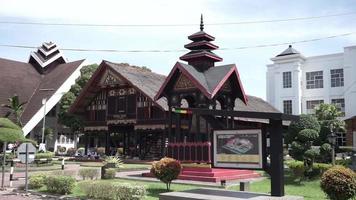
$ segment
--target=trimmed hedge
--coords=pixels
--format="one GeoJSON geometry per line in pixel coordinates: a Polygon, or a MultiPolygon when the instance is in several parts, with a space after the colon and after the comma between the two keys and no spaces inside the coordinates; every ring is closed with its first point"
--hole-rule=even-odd
{"type": "Polygon", "coordinates": [[[349,169],[342,166],[335,166],[328,170],[324,173],[321,179],[321,187],[323,191],[327,194],[330,199],[335,200],[343,200],[354,199],[356,196],[356,173],[349,169]]]}
{"type": "Polygon", "coordinates": [[[75,178],[74,178],[70,176],[48,176],[45,181],[45,184],[47,188],[47,191],[51,193],[62,194],[70,194],[75,186],[76,181],[75,178]]]}
{"type": "Polygon", "coordinates": [[[29,177],[29,181],[28,185],[30,189],[36,189],[40,188],[45,185],[45,180],[46,182],[47,175],[43,174],[34,174],[29,177]]]}
{"type": "Polygon", "coordinates": [[[54,153],[49,151],[41,153],[36,153],[35,155],[35,159],[41,159],[45,158],[48,159],[52,159],[54,157],[54,153]]]}
{"type": "Polygon", "coordinates": [[[145,198],[146,192],[144,186],[139,185],[121,184],[106,182],[90,182],[83,184],[82,183],[81,188],[85,194],[88,198],[96,199],[113,200],[121,199],[128,200],[140,200],[145,198]]]}
{"type": "Polygon", "coordinates": [[[105,169],[105,171],[104,178],[107,179],[114,179],[116,174],[116,169],[114,168],[107,168],[109,169],[105,169]]]}
{"type": "Polygon", "coordinates": [[[78,173],[81,178],[82,176],[83,181],[84,180],[88,178],[92,180],[95,178],[97,178],[99,174],[98,170],[95,168],[81,168],[78,173]]]}

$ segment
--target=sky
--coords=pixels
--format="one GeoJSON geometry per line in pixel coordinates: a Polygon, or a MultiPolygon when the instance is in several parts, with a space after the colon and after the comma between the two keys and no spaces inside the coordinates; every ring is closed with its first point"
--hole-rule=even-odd
{"type": "MultiPolygon", "coordinates": [[[[44,42],[49,41],[54,42],[61,48],[107,49],[128,50],[183,50],[185,44],[189,43],[187,36],[199,31],[200,14],[204,15],[205,31],[217,39],[213,42],[221,48],[233,48],[305,40],[352,32],[356,32],[356,14],[310,20],[255,24],[225,25],[207,25],[217,23],[294,18],[356,12],[356,2],[352,0],[301,0],[295,1],[275,0],[271,1],[251,0],[157,0],[153,1],[125,0],[103,0],[99,1],[87,0],[0,0],[0,21],[63,23],[120,24],[196,24],[196,26],[142,27],[92,27],[24,25],[14,24],[0,24],[0,44],[39,46],[44,42]]],[[[266,65],[271,63],[270,59],[286,49],[289,45],[280,45],[271,47],[228,50],[218,50],[214,52],[224,59],[219,65],[236,63],[246,93],[266,99],[266,65]]],[[[62,51],[69,62],[85,58],[87,63],[99,63],[104,60],[120,63],[128,63],[132,65],[149,67],[156,73],[167,75],[174,65],[185,52],[153,53],[114,53],[62,51]]],[[[311,56],[343,52],[343,47],[356,45],[356,33],[349,36],[292,45],[305,56],[311,56]]],[[[25,49],[0,47],[0,57],[27,62],[31,51],[36,49],[25,49]]]]}

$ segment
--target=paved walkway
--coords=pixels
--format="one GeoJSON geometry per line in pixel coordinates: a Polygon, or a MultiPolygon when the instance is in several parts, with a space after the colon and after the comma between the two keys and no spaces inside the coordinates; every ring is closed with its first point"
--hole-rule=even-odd
{"type": "MultiPolygon", "coordinates": [[[[155,178],[148,177],[144,177],[143,178],[142,173],[147,173],[150,171],[148,170],[144,170],[140,171],[135,171],[117,172],[115,177],[120,178],[134,180],[146,181],[159,182],[159,180],[155,178]]],[[[175,183],[186,184],[202,186],[215,187],[220,187],[222,183],[196,181],[188,180],[174,180],[173,182],[175,183]]],[[[234,181],[227,181],[226,185],[231,185],[240,184],[238,183],[242,180],[236,180],[234,181]]],[[[258,181],[264,179],[262,176],[261,178],[245,179],[243,180],[246,181],[252,181],[250,182],[258,181]]]]}
{"type": "MultiPolygon", "coordinates": [[[[15,171],[13,178],[18,179],[18,180],[13,181],[13,185],[11,186],[14,188],[24,187],[25,183],[25,179],[24,181],[25,176],[25,172],[16,172],[16,168],[15,171]]],[[[81,165],[75,164],[69,164],[65,166],[65,170],[64,171],[68,172],[75,173],[79,170],[79,166],[81,165]]],[[[5,174],[5,187],[9,187],[10,185],[9,178],[10,174],[11,173],[7,172],[5,174]]],[[[29,175],[30,175],[34,173],[49,172],[47,171],[35,171],[31,172],[30,170],[29,175]]],[[[2,180],[1,172],[0,173],[0,185],[2,180]]],[[[51,170],[54,171],[62,171],[60,170],[51,170]]]]}

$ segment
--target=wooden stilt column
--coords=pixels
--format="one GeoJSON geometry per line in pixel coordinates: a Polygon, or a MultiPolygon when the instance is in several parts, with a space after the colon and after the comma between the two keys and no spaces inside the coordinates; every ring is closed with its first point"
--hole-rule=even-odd
{"type": "Polygon", "coordinates": [[[283,155],[283,145],[282,124],[282,120],[270,120],[271,128],[270,135],[270,139],[271,153],[270,151],[271,159],[271,195],[274,196],[284,196],[284,176],[283,155]]]}
{"type": "Polygon", "coordinates": [[[108,130],[105,134],[105,153],[108,157],[111,153],[110,150],[110,134],[108,130]]]}
{"type": "Polygon", "coordinates": [[[85,149],[84,154],[87,155],[88,155],[89,141],[89,137],[88,133],[85,133],[84,135],[85,145],[85,149]]]}

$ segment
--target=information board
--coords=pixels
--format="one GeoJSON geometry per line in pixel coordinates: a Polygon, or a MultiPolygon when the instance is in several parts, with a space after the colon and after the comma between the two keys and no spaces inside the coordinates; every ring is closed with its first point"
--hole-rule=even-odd
{"type": "Polygon", "coordinates": [[[255,129],[251,130],[218,130],[214,131],[214,149],[213,153],[214,159],[214,167],[239,168],[254,168],[252,169],[262,168],[262,135],[260,129],[255,129]]]}

